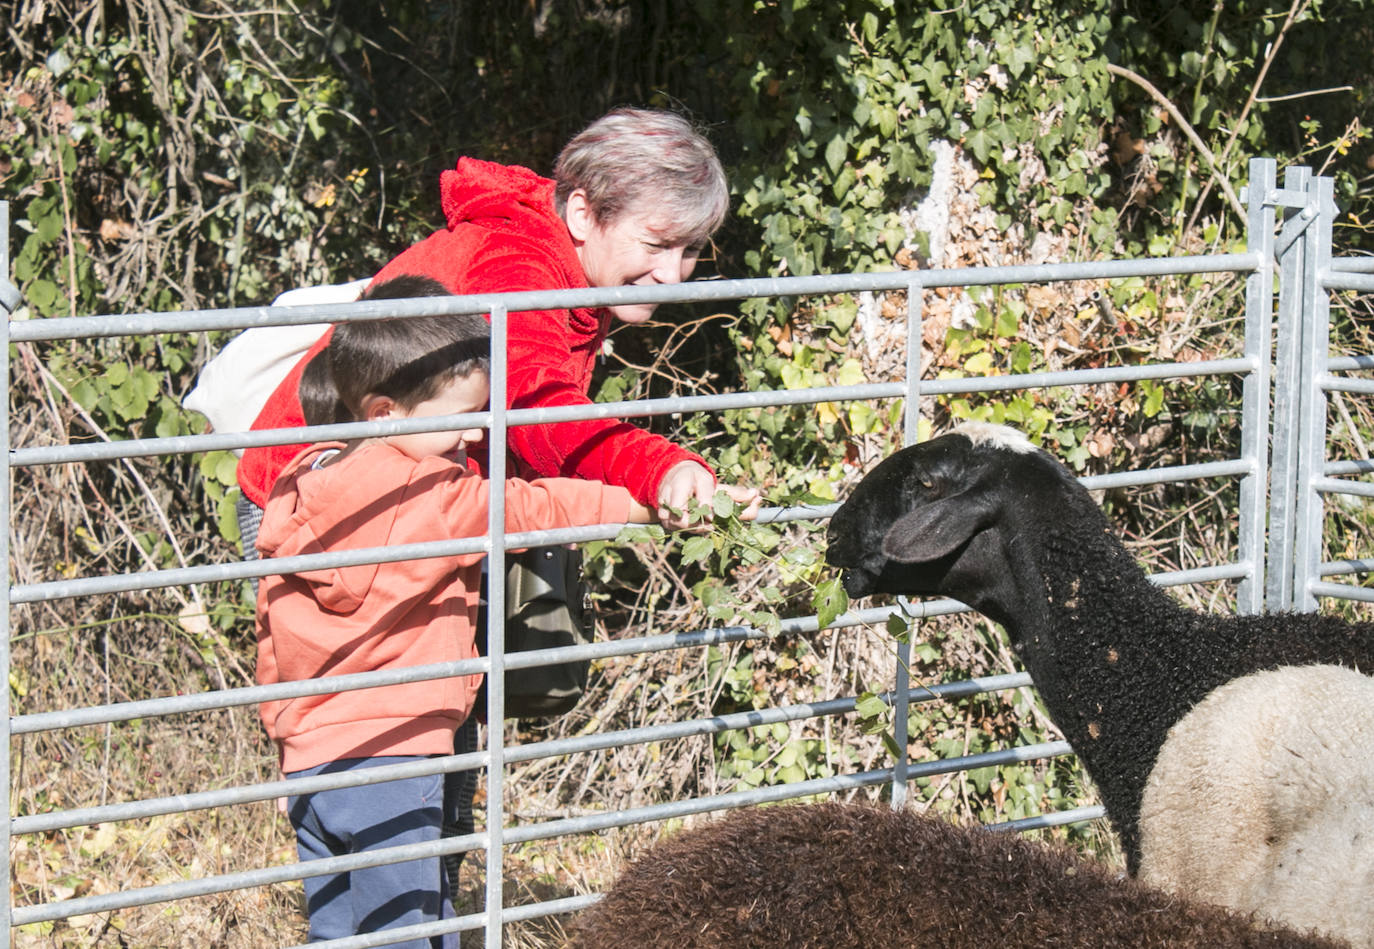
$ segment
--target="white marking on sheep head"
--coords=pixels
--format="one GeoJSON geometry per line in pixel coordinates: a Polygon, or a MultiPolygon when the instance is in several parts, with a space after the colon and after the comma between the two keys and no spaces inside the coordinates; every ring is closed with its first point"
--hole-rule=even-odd
{"type": "Polygon", "coordinates": [[[952,429],[952,434],[964,435],[975,447],[1001,448],[1020,454],[1036,452],[1036,447],[1025,434],[1009,426],[980,422],[966,422],[952,429]]]}

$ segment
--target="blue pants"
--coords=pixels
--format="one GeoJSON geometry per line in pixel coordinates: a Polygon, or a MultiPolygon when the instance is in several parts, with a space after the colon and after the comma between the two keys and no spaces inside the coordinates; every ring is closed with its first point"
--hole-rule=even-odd
{"type": "MultiPolygon", "coordinates": [[[[419,777],[354,788],[344,788],[289,797],[288,812],[297,836],[299,857],[302,861],[438,840],[445,823],[454,823],[462,776],[450,773],[419,777]]],[[[455,917],[451,900],[451,886],[440,857],[435,857],[304,879],[312,942],[455,917]]],[[[415,760],[407,756],[340,760],[293,773],[291,777],[350,771],[415,760]]],[[[405,949],[459,949],[459,934],[452,934],[394,944],[405,949]]]]}

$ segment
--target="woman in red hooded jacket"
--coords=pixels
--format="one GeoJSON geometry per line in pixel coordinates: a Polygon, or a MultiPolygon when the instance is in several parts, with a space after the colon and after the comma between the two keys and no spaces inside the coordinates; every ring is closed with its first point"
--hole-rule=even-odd
{"type": "MultiPolygon", "coordinates": [[[[397,256],[376,275],[377,281],[408,273],[432,277],[456,294],[679,283],[690,276],[702,247],[724,219],[729,199],[723,170],[711,145],[680,116],[659,110],[617,109],[598,119],[571,140],[560,153],[552,181],[523,168],[464,158],[440,178],[440,195],[447,226],[397,256]]],[[[669,509],[685,511],[689,497],[708,504],[715,490],[715,475],[700,456],[625,421],[604,419],[510,428],[508,445],[534,475],[583,477],[626,487],[637,501],[656,508],[665,527],[685,526],[669,509]]],[[[586,405],[593,367],[613,319],[640,324],[652,316],[654,303],[523,312],[508,314],[508,408],[586,405]]],[[[250,555],[255,522],[278,474],[303,445],[247,449],[237,473],[246,503],[245,554],[250,555]]],[[[305,424],[296,391],[304,365],[329,342],[327,332],[277,387],[254,424],[255,429],[290,427],[305,424]]]]}

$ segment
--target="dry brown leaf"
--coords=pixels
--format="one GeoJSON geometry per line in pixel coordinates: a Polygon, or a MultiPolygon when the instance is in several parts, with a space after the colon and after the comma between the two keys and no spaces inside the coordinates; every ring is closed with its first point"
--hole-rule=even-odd
{"type": "Polygon", "coordinates": [[[136,234],[135,228],[127,221],[117,220],[106,218],[101,221],[99,229],[99,235],[102,240],[108,242],[131,240],[136,234]]]}
{"type": "Polygon", "coordinates": [[[1108,432],[1103,431],[1095,433],[1088,438],[1086,446],[1090,454],[1095,458],[1102,458],[1107,457],[1115,446],[1115,438],[1108,432]]]}
{"type": "Polygon", "coordinates": [[[1077,325],[1072,319],[1065,319],[1061,326],[1061,335],[1063,339],[1069,346],[1077,348],[1081,339],[1081,335],[1077,325]]]}
{"type": "Polygon", "coordinates": [[[1028,288],[1025,292],[1025,299],[1028,306],[1035,310],[1051,310],[1064,302],[1062,295],[1057,291],[1047,286],[1037,285],[1028,288]]]}
{"type": "Polygon", "coordinates": [[[793,352],[791,325],[787,324],[781,327],[771,325],[768,330],[769,335],[774,341],[778,350],[782,355],[790,357],[793,352]]]}
{"type": "Polygon", "coordinates": [[[209,618],[202,607],[190,602],[181,610],[178,617],[179,624],[186,631],[194,635],[208,635],[211,629],[209,618]]]}
{"type": "Polygon", "coordinates": [[[1112,152],[1113,160],[1119,165],[1125,166],[1145,151],[1145,141],[1135,138],[1129,131],[1122,129],[1116,133],[1112,145],[1112,152]]]}

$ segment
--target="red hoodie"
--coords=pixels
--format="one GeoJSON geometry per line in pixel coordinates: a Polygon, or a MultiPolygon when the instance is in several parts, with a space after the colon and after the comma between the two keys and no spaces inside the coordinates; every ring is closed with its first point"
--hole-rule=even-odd
{"type": "MultiPolygon", "coordinates": [[[[431,276],[456,294],[584,288],[587,284],[567,228],[553,208],[554,182],[524,168],[462,158],[455,169],[441,174],[441,203],[448,225],[394,258],[376,276],[375,281],[408,274],[431,276]]],[[[683,461],[705,462],[697,455],[625,421],[591,420],[509,428],[510,449],[539,476],[573,476],[625,486],[639,502],[654,506],[659,483],[670,468],[683,461]]],[[[508,317],[508,408],[587,405],[593,367],[611,322],[608,310],[582,308],[511,313],[508,317]]],[[[261,506],[284,465],[304,447],[293,445],[248,449],[240,460],[237,477],[246,496],[261,506]]],[[[302,359],[271,396],[253,426],[255,430],[304,425],[296,390],[305,363],[328,342],[328,333],[302,359]]]]}
{"type": "MultiPolygon", "coordinates": [[[[261,578],[257,606],[258,682],[267,684],[471,659],[478,655],[474,640],[482,552],[448,557],[323,569],[261,578]]],[[[264,559],[486,535],[490,483],[459,464],[438,455],[417,461],[390,445],[375,441],[323,468],[310,467],[323,451],[345,447],[341,442],[313,445],[287,466],[268,500],[257,544],[264,559]]],[[[454,732],[470,712],[482,676],[472,675],[267,702],[261,708],[262,723],[281,749],[283,771],[289,773],[343,758],[452,753],[454,732]]],[[[511,480],[506,486],[506,531],[511,532],[626,521],[630,515],[630,495],[622,488],[579,479],[511,480]]]]}

